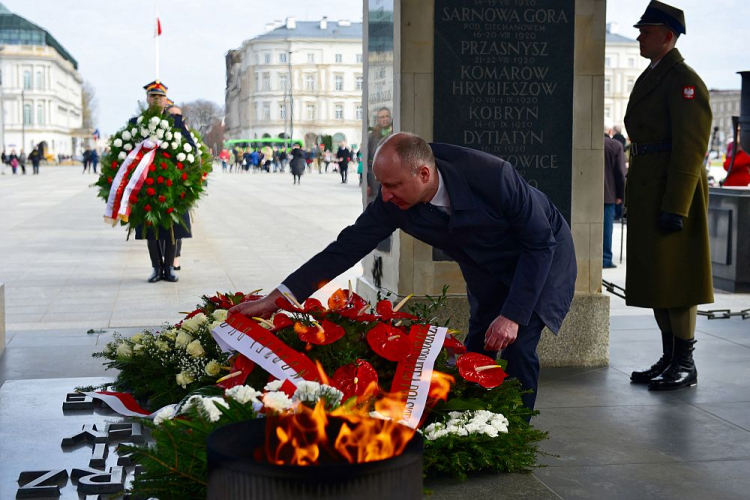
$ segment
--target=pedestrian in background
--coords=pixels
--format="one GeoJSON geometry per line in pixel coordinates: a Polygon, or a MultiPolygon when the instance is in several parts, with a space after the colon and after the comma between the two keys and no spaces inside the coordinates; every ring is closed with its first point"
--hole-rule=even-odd
{"type": "Polygon", "coordinates": [[[32,164],[33,172],[34,176],[35,175],[39,174],[39,168],[41,156],[38,144],[31,152],[28,157],[32,164]]]}
{"type": "Polygon", "coordinates": [[[350,150],[346,147],[346,143],[342,141],[336,155],[338,167],[341,177],[343,185],[348,182],[348,165],[351,160],[351,154],[350,150]]]}
{"type": "Polygon", "coordinates": [[[617,267],[612,260],[612,236],[616,207],[621,204],[624,197],[626,172],[623,146],[620,142],[609,136],[611,129],[605,125],[604,146],[604,185],[603,240],[603,268],[608,269],[617,267]]]}
{"type": "Polygon", "coordinates": [[[697,384],[697,372],[693,358],[697,305],[714,302],[707,218],[708,198],[708,181],[703,162],[708,144],[712,119],[708,90],[699,76],[688,66],[675,46],[679,36],[686,33],[683,10],[653,0],[638,23],[641,56],[652,61],[633,86],[625,117],[625,124],[631,141],[630,162],[627,179],[628,242],[627,247],[626,303],[631,306],[652,308],[662,336],[663,355],[650,369],[632,372],[631,382],[648,384],[650,390],[673,390],[697,384]]]}
{"type": "Polygon", "coordinates": [[[99,161],[99,154],[96,148],[93,148],[91,151],[90,158],[92,170],[95,175],[97,172],[97,168],[99,161]]]}
{"type": "Polygon", "coordinates": [[[305,154],[299,146],[295,144],[291,152],[291,156],[290,167],[294,182],[292,184],[301,184],[301,177],[305,171],[306,166],[305,159],[305,154]]]}

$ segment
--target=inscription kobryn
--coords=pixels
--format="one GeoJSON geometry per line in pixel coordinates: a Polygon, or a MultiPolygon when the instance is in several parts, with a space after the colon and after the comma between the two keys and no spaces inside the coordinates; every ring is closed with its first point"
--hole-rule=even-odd
{"type": "Polygon", "coordinates": [[[574,32],[575,26],[574,0],[435,0],[435,21],[434,140],[478,149],[509,161],[527,181],[547,194],[570,223],[572,172],[572,121],[574,32]]]}

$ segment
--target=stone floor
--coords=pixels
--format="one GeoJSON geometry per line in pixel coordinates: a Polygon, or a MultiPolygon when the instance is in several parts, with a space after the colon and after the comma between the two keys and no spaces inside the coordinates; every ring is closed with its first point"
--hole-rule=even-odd
{"type": "MultiPolygon", "coordinates": [[[[55,381],[31,380],[106,376],[99,361],[91,358],[115,331],[127,334],[180,317],[179,312],[192,308],[202,294],[222,290],[270,289],[291,270],[333,238],[359,211],[357,185],[341,185],[335,175],[305,175],[302,186],[291,186],[289,174],[214,174],[208,195],[195,212],[194,238],[185,242],[180,283],[147,283],[149,262],[144,242],[124,240],[124,232],[101,224],[102,203],[88,185],[95,179],[74,168],[51,167],[38,176],[0,176],[0,281],[6,285],[6,349],[0,361],[0,498],[13,498],[19,465],[12,465],[7,454],[16,453],[22,463],[32,466],[40,449],[34,430],[53,424],[50,418],[31,425],[40,410],[17,396],[21,388],[55,385],[55,381]]],[[[472,498],[549,499],[747,499],[750,486],[750,385],[745,364],[750,363],[750,320],[698,318],[696,360],[701,377],[698,387],[672,393],[654,393],[629,384],[628,375],[634,368],[647,366],[659,356],[656,324],[647,311],[625,307],[622,299],[612,297],[610,367],[593,369],[561,368],[542,370],[538,403],[541,414],[533,423],[551,435],[542,445],[541,467],[530,474],[483,475],[460,484],[446,478],[427,482],[434,500],[472,498]]],[[[749,295],[718,293],[715,308],[748,309],[749,295]]],[[[624,285],[624,265],[604,271],[604,279],[624,285]]],[[[331,286],[341,286],[362,270],[355,267],[331,286]]],[[[619,232],[615,233],[615,262],[619,261],[619,232]]]]}

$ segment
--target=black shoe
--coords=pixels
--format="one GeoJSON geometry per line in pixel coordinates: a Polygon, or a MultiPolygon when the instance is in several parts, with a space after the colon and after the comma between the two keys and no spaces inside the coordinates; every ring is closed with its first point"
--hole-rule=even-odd
{"type": "Polygon", "coordinates": [[[603,269],[610,269],[617,268],[617,266],[615,264],[611,263],[612,264],[604,265],[603,264],[603,269]]]}
{"type": "Polygon", "coordinates": [[[663,353],[662,357],[653,365],[650,368],[643,371],[634,371],[631,375],[631,382],[638,384],[647,384],[651,382],[651,380],[660,375],[665,371],[671,362],[673,357],[673,335],[669,332],[661,332],[662,337],[663,353]]]}
{"type": "Polygon", "coordinates": [[[152,273],[148,279],[147,281],[150,283],[154,283],[159,281],[163,278],[162,274],[163,274],[161,269],[156,267],[154,267],[152,273]]]}
{"type": "Polygon", "coordinates": [[[173,269],[174,271],[178,271],[181,270],[181,266],[174,266],[173,269]]]}
{"type": "Polygon", "coordinates": [[[164,277],[165,280],[171,282],[176,282],[179,280],[178,276],[174,274],[174,268],[171,266],[165,268],[164,277]]]}
{"type": "Polygon", "coordinates": [[[697,385],[697,370],[693,358],[694,344],[697,342],[693,339],[683,339],[674,337],[674,353],[672,361],[667,369],[659,376],[653,379],[649,384],[649,390],[658,391],[668,391],[697,385]]]}

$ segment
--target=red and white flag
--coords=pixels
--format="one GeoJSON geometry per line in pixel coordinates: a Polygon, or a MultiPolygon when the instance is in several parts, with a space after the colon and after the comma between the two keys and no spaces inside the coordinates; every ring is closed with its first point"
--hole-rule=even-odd
{"type": "Polygon", "coordinates": [[[155,33],[155,37],[157,37],[161,35],[162,34],[162,30],[160,20],[157,16],[156,20],[155,33]]]}

